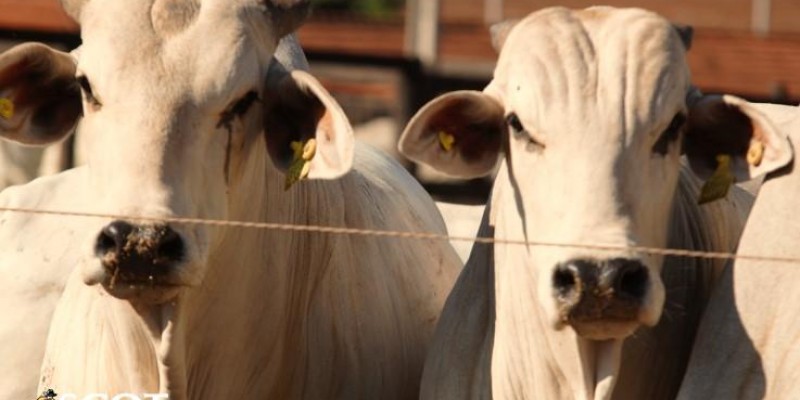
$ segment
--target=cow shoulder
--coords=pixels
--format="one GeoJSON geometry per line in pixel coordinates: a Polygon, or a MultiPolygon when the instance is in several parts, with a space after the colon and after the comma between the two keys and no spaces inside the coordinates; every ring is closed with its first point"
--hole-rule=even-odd
{"type": "MultiPolygon", "coordinates": [[[[0,327],[0,342],[15,344],[0,348],[0,358],[7,367],[0,376],[0,385],[3,389],[2,399],[26,398],[35,387],[44,350],[42,345],[45,341],[54,307],[61,295],[70,272],[77,265],[79,252],[69,251],[80,246],[78,239],[81,225],[91,223],[93,219],[53,215],[47,215],[5,210],[0,212],[0,240],[3,250],[0,254],[0,313],[2,320],[0,327]]],[[[81,168],[38,179],[26,184],[7,188],[0,193],[0,208],[32,208],[46,210],[75,210],[75,205],[83,201],[81,197],[85,192],[81,183],[85,174],[81,168]]]]}

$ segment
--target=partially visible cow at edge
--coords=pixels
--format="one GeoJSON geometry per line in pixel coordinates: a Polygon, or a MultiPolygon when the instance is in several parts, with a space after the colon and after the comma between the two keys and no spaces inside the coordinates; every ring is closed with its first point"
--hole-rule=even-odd
{"type": "MultiPolygon", "coordinates": [[[[63,143],[52,145],[45,149],[38,147],[28,146],[6,141],[0,141],[0,190],[7,187],[26,183],[38,177],[57,173],[69,167],[70,161],[69,153],[64,152],[71,143],[63,143]]],[[[0,124],[15,113],[14,105],[3,97],[5,93],[0,92],[0,124]]],[[[0,81],[0,87],[6,87],[11,84],[10,80],[19,78],[9,74],[2,77],[5,81],[0,81]]],[[[6,57],[0,57],[0,69],[6,69],[13,60],[6,57]]],[[[8,49],[8,45],[0,45],[0,52],[8,49]]]]}
{"type": "MultiPolygon", "coordinates": [[[[710,300],[700,325],[685,379],[678,399],[800,399],[800,314],[797,309],[800,302],[800,267],[795,263],[771,262],[741,259],[727,266],[721,279],[710,300]]],[[[800,174],[797,170],[797,158],[793,149],[800,144],[800,107],[760,104],[750,104],[754,111],[770,117],[789,138],[775,143],[783,151],[793,155],[783,167],[767,175],[744,229],[737,252],[742,255],[800,259],[800,222],[797,211],[800,200],[800,174]]],[[[747,156],[740,147],[735,155],[742,160],[747,156]]]]}
{"type": "MultiPolygon", "coordinates": [[[[168,393],[171,399],[416,399],[425,354],[441,308],[462,263],[447,242],[200,225],[1,212],[0,217],[0,399],[19,400],[51,387],[58,393],[168,393]]],[[[0,136],[28,144],[44,144],[62,139],[80,119],[79,133],[87,139],[86,165],[0,193],[1,206],[83,211],[158,218],[180,216],[213,219],[445,233],[444,223],[429,196],[396,162],[354,142],[349,122],[332,98],[307,71],[304,55],[290,34],[307,15],[308,1],[203,0],[101,1],[64,0],[65,9],[80,23],[83,42],[78,60],[39,44],[24,44],[3,54],[0,94],[16,103],[17,111],[10,120],[0,120],[0,136]],[[285,191],[287,175],[301,180],[285,191]]]]}
{"type": "Polygon", "coordinates": [[[692,88],[685,56],[691,36],[659,16],[643,10],[595,7],[577,11],[554,7],[534,13],[519,22],[501,25],[493,31],[500,55],[493,79],[483,91],[459,91],[443,95],[424,106],[407,126],[399,144],[402,154],[453,176],[474,177],[489,174],[502,154],[502,164],[480,227],[480,236],[535,242],[614,246],[618,251],[510,244],[476,245],[445,306],[424,371],[421,393],[423,399],[531,398],[542,399],[674,399],[680,387],[701,312],[724,263],[708,259],[669,257],[631,249],[635,246],[733,252],[753,197],[737,187],[726,198],[699,206],[700,180],[685,166],[681,156],[685,153],[698,174],[716,170],[719,154],[750,145],[764,151],[754,165],[733,159],[740,180],[768,172],[785,163],[787,155],[779,134],[766,116],[733,99],[705,98],[718,107],[694,107],[701,95],[692,88]]]}

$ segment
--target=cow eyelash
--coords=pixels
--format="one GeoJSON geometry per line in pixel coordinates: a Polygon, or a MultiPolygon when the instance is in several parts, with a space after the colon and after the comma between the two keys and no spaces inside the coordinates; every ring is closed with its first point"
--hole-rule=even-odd
{"type": "Polygon", "coordinates": [[[235,117],[239,117],[247,113],[254,103],[260,100],[257,92],[251,90],[230,105],[221,115],[218,126],[230,127],[232,122],[235,117]]]}
{"type": "Polygon", "coordinates": [[[92,89],[91,85],[88,79],[85,75],[77,76],[77,81],[83,92],[86,102],[90,104],[95,107],[99,107],[103,105],[95,96],[92,89]]]}
{"type": "Polygon", "coordinates": [[[240,116],[245,114],[257,100],[259,100],[257,91],[249,91],[232,105],[229,109],[229,112],[237,116],[240,116]]]}
{"type": "Polygon", "coordinates": [[[522,140],[527,140],[529,145],[534,145],[538,147],[544,147],[544,145],[538,141],[531,137],[522,124],[517,114],[512,112],[506,116],[506,123],[510,128],[513,135],[515,139],[522,140]]]}
{"type": "Polygon", "coordinates": [[[666,155],[669,149],[669,145],[677,140],[686,122],[686,116],[682,113],[678,112],[673,118],[668,126],[659,137],[653,146],[652,151],[661,155],[666,155]]]}

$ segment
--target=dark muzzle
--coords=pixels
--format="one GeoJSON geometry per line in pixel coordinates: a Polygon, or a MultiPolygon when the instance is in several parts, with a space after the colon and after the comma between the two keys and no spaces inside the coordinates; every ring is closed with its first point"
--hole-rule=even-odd
{"type": "Polygon", "coordinates": [[[100,259],[104,269],[111,275],[112,287],[115,282],[123,282],[127,284],[158,284],[160,280],[169,274],[175,265],[182,261],[185,251],[184,242],[180,235],[167,225],[134,225],[125,221],[117,220],[104,227],[98,236],[95,246],[95,253],[100,259]]]}
{"type": "Polygon", "coordinates": [[[620,321],[632,321],[637,319],[640,308],[649,288],[649,271],[639,260],[618,258],[607,260],[588,260],[582,259],[572,260],[559,265],[553,276],[553,288],[560,316],[565,322],[620,321]]]}

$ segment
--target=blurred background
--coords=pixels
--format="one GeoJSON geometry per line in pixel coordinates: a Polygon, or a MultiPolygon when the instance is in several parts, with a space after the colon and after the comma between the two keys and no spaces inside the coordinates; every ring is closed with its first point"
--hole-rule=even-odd
{"type": "MultiPolygon", "coordinates": [[[[491,46],[488,26],[506,19],[519,18],[541,8],[556,5],[579,8],[595,5],[599,1],[568,0],[312,0],[315,12],[299,33],[313,72],[340,102],[355,126],[358,137],[396,155],[395,143],[408,118],[424,103],[442,92],[459,89],[481,89],[490,80],[496,54],[491,46]]],[[[706,93],[733,93],[751,100],[797,104],[800,99],[800,0],[600,0],[602,4],[621,7],[633,6],[653,10],[677,23],[692,25],[695,29],[694,42],[689,57],[694,83],[706,93]]],[[[58,0],[0,0],[0,51],[22,41],[37,40],[68,50],[79,45],[78,27],[61,11],[58,0]]],[[[457,201],[482,201],[489,189],[488,180],[454,181],[402,160],[436,197],[457,201]]]]}

